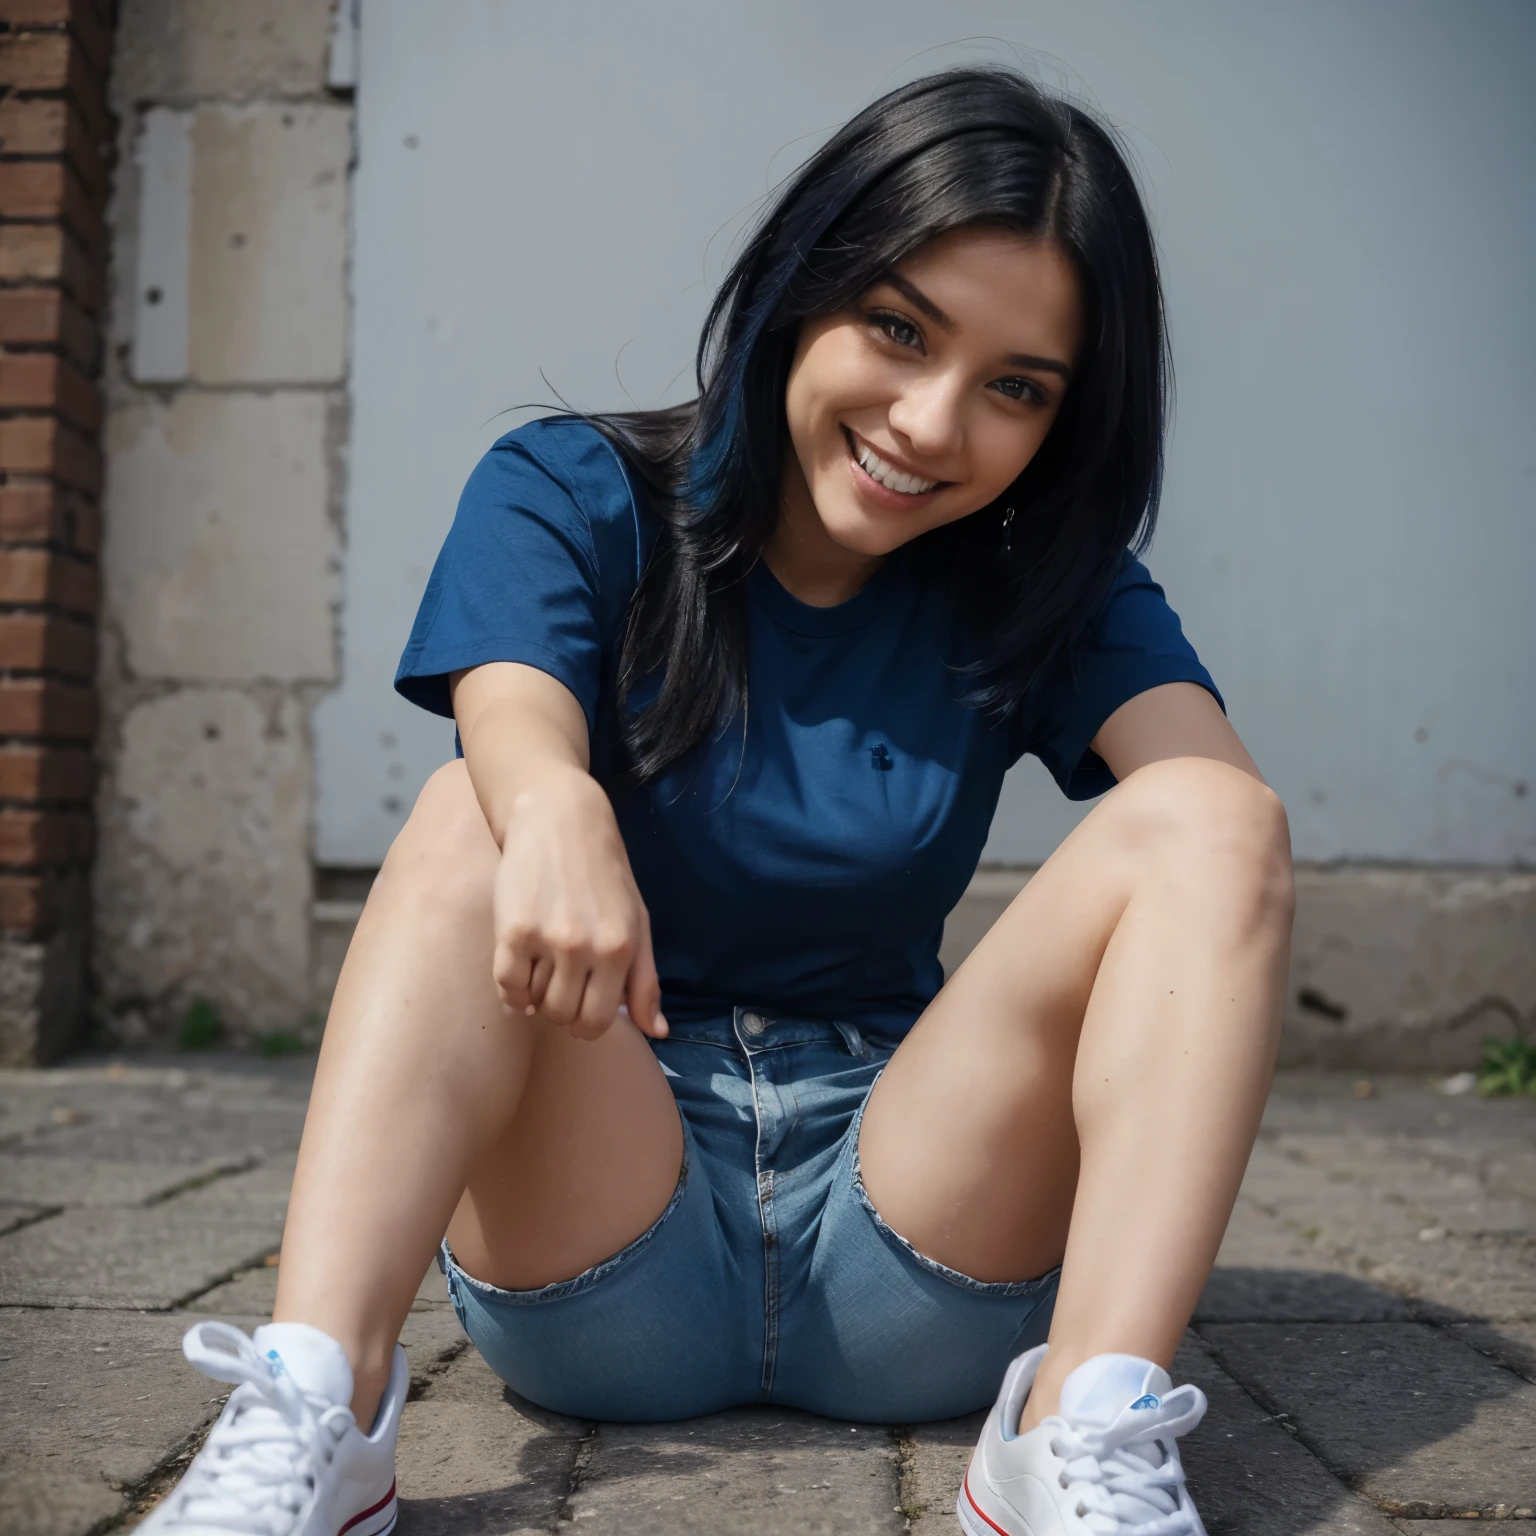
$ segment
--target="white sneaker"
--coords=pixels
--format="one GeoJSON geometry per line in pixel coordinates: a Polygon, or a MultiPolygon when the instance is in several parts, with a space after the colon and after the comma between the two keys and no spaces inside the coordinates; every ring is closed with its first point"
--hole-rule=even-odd
{"type": "Polygon", "coordinates": [[[141,1536],[383,1536],[395,1526],[397,1511],[394,1464],[399,1418],[410,1385],[404,1349],[396,1345],[389,1382],[370,1434],[362,1433],[351,1412],[352,1372],[341,1346],[326,1333],[303,1324],[285,1323],[260,1326],[251,1338],[224,1322],[199,1322],[183,1339],[184,1356],[208,1376],[237,1386],[180,1483],[137,1529],[141,1536]]]}
{"type": "Polygon", "coordinates": [[[1059,1411],[1023,1435],[1017,1433],[1024,1405],[1046,1349],[1043,1345],[1017,1358],[1011,1365],[972,1458],[956,1505],[960,1523],[969,1536],[1205,1536],[1203,1525],[1187,1491],[1176,1438],[1198,1425],[1208,1406],[1204,1393],[1190,1384],[1173,1389],[1167,1371],[1149,1361],[1128,1355],[1101,1354],[1072,1371],[1062,1389],[1059,1411]]]}

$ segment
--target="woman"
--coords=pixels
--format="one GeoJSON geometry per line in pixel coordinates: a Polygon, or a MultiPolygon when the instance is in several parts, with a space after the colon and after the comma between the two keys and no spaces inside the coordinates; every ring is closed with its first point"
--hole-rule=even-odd
{"type": "Polygon", "coordinates": [[[183,1484],[145,1528],[380,1533],[394,1521],[393,1446],[407,1376],[396,1336],[434,1249],[470,1338],[513,1389],[552,1410],[599,1419],[672,1419],[760,1400],[874,1422],[933,1420],[996,1401],[959,1501],[969,1532],[1200,1530],[1176,1451],[1205,1402],[1166,1374],[1229,1217],[1272,1073],[1292,908],[1286,823],[1136,550],[1151,537],[1162,464],[1165,344],[1153,241],[1129,170],[1104,128],[1008,72],[935,75],[887,95],[832,138],[784,190],[726,280],[703,333],[697,402],[664,412],[538,421],[498,441],[471,476],[400,666],[399,691],[457,722],[463,756],[430,780],[372,889],[328,1021],[288,1216],[274,1322],[251,1339],[215,1324],[192,1330],[188,1357],[239,1388],[183,1484]],[[1104,795],[947,983],[936,960],[943,921],[976,867],[1007,767],[1029,750],[1074,798],[1104,795]]]}

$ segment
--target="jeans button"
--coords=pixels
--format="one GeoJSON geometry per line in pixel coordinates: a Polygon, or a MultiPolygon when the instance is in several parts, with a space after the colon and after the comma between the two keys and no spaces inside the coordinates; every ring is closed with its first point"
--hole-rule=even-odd
{"type": "Polygon", "coordinates": [[[758,1014],[754,1012],[746,1012],[742,1018],[742,1025],[745,1032],[749,1035],[755,1037],[761,1035],[766,1027],[766,1021],[758,1014]]]}

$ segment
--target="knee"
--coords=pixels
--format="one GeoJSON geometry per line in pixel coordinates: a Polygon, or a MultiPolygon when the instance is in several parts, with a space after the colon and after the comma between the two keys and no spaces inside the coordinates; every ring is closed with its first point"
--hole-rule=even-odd
{"type": "Polygon", "coordinates": [[[1115,793],[1125,795],[1123,808],[1134,849],[1152,878],[1193,890],[1244,930],[1260,926],[1288,935],[1295,910],[1289,827],[1284,805],[1274,791],[1239,769],[1210,759],[1184,758],[1155,763],[1129,776],[1115,793]]]}
{"type": "Polygon", "coordinates": [[[406,823],[389,849],[375,885],[395,898],[413,901],[434,915],[455,918],[488,911],[498,852],[462,759],[437,770],[426,782],[406,823]]]}

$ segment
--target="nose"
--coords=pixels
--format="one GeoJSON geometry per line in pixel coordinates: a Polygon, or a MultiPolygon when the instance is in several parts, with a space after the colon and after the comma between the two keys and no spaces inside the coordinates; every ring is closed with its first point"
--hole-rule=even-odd
{"type": "Polygon", "coordinates": [[[963,443],[962,386],[959,380],[945,373],[936,373],[911,381],[888,409],[888,419],[893,432],[903,439],[915,456],[937,458],[956,453],[963,443]]]}

